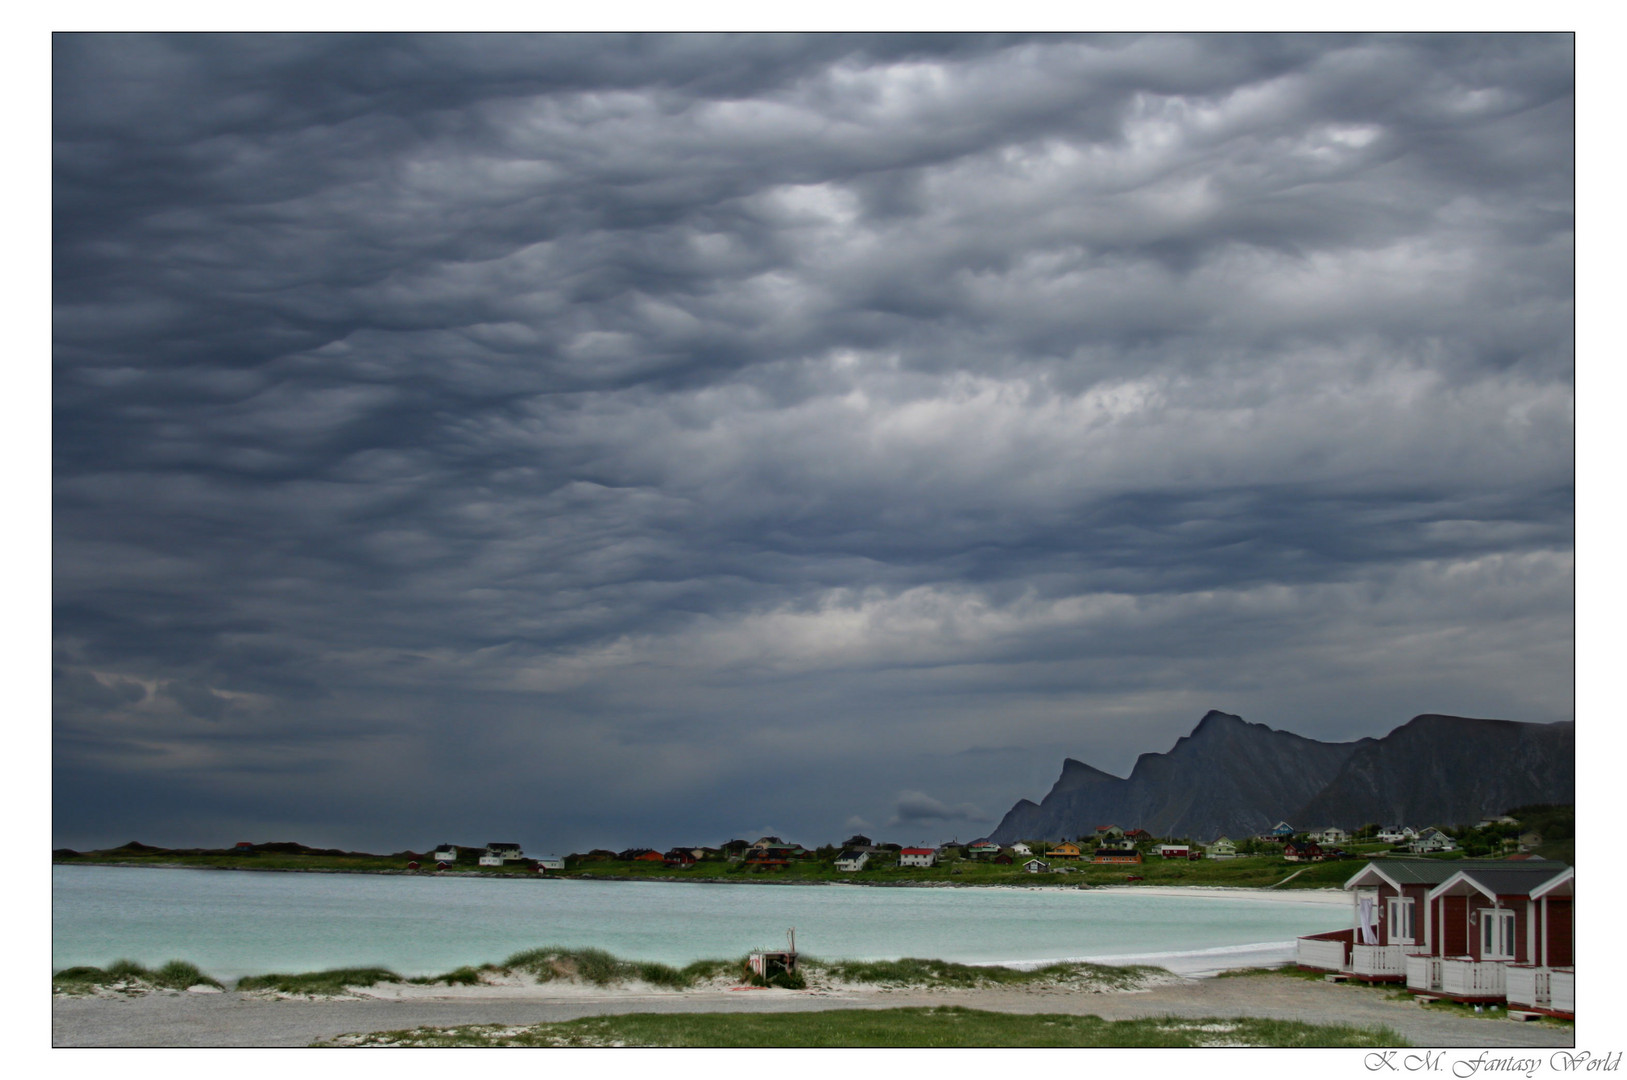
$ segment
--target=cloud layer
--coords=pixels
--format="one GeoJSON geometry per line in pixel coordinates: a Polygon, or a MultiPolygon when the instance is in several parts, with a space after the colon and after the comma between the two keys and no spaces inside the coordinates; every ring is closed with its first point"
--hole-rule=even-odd
{"type": "Polygon", "coordinates": [[[492,831],[548,847],[715,841],[769,818],[806,843],[835,839],[849,817],[971,830],[1049,782],[1063,752],[1123,771],[1140,751],[1164,749],[1212,706],[1325,739],[1378,734],[1423,710],[1551,721],[1572,715],[1572,45],[1569,36],[868,37],[58,36],[54,41],[56,829],[62,842],[238,840],[237,832],[394,847],[492,831]]]}

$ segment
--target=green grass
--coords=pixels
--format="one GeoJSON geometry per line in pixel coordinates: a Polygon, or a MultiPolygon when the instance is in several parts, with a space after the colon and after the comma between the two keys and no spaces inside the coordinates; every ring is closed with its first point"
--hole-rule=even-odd
{"type": "Polygon", "coordinates": [[[442,975],[432,976],[411,977],[402,981],[416,985],[480,985],[484,980],[484,973],[502,971],[495,965],[488,964],[478,967],[464,966],[442,975]]]}
{"type": "Polygon", "coordinates": [[[806,969],[844,982],[906,987],[972,988],[1058,982],[1087,982],[1100,986],[1124,988],[1136,985],[1146,976],[1163,970],[1149,967],[1113,967],[1083,963],[1057,963],[1030,970],[966,965],[934,959],[905,958],[897,961],[802,960],[806,969]]]}
{"type": "Polygon", "coordinates": [[[89,994],[100,988],[122,984],[131,989],[161,989],[184,990],[192,986],[201,985],[223,988],[219,982],[203,973],[194,965],[186,961],[172,960],[156,969],[149,969],[134,961],[120,958],[104,969],[90,966],[77,966],[64,969],[53,974],[53,990],[66,993],[89,994]]]}
{"type": "Polygon", "coordinates": [[[623,960],[603,950],[591,948],[571,949],[559,947],[544,947],[519,952],[506,959],[501,966],[502,970],[527,972],[543,983],[557,979],[578,979],[600,986],[636,980],[671,989],[685,989],[724,973],[744,974],[744,962],[740,960],[699,960],[680,968],[657,962],[623,960]]]}
{"type": "Polygon", "coordinates": [[[1212,1046],[1304,1047],[1392,1047],[1408,1045],[1395,1031],[1264,1019],[1166,1018],[1109,1021],[1093,1016],[998,1013],[952,1006],[879,1010],[834,1010],[805,1013],[630,1014],[515,1027],[484,1025],[388,1032],[338,1038],[319,1045],[388,1046],[619,1046],[749,1048],[774,1047],[1189,1047],[1212,1046]]]}
{"type": "Polygon", "coordinates": [[[241,978],[236,985],[238,991],[266,990],[292,994],[325,995],[341,995],[350,987],[366,987],[382,983],[396,983],[404,981],[401,976],[387,969],[372,967],[368,968],[345,968],[297,974],[283,974],[277,973],[241,978]]]}
{"type": "Polygon", "coordinates": [[[1311,981],[1325,981],[1325,972],[1318,970],[1309,970],[1300,968],[1291,963],[1269,968],[1251,968],[1231,969],[1217,973],[1216,978],[1241,978],[1267,976],[1276,976],[1293,978],[1311,981]]]}

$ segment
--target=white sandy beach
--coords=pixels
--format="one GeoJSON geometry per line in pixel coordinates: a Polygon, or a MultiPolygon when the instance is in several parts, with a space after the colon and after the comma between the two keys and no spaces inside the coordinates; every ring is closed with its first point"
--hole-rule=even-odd
{"type": "Polygon", "coordinates": [[[340,998],[302,999],[260,994],[168,992],[136,996],[60,997],[53,1001],[54,1046],[305,1046],[351,1034],[474,1024],[524,1025],[619,1013],[730,1012],[793,1012],[832,1009],[878,1009],[951,1004],[997,1012],[1087,1014],[1115,1020],[1144,1017],[1261,1017],[1389,1028],[1414,1045],[1438,1047],[1575,1046],[1575,1030],[1439,1012],[1366,988],[1270,975],[1243,978],[1211,979],[1160,977],[1138,989],[1117,991],[1033,986],[966,990],[900,989],[847,985],[802,991],[732,989],[716,985],[678,992],[634,984],[612,987],[515,982],[483,987],[377,987],[340,998]]]}

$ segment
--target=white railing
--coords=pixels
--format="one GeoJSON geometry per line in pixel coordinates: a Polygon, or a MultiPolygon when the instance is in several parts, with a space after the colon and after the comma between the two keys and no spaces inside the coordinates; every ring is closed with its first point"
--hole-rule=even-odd
{"type": "Polygon", "coordinates": [[[1299,938],[1296,945],[1296,963],[1301,966],[1332,971],[1344,971],[1346,941],[1309,938],[1299,938]]]}
{"type": "Polygon", "coordinates": [[[1412,946],[1394,945],[1373,945],[1353,944],[1351,956],[1351,971],[1358,975],[1381,976],[1398,976],[1404,974],[1407,956],[1406,950],[1412,946]]]}
{"type": "Polygon", "coordinates": [[[1509,965],[1505,974],[1506,996],[1507,1002],[1511,1007],[1548,1008],[1551,998],[1551,974],[1549,970],[1525,965],[1509,965]]]}
{"type": "Polygon", "coordinates": [[[1505,975],[1507,963],[1479,962],[1467,959],[1441,958],[1440,990],[1443,994],[1465,997],[1503,997],[1505,993],[1505,975]]]}
{"type": "Polygon", "coordinates": [[[1550,984],[1550,1008],[1556,1011],[1574,1015],[1575,1011],[1575,990],[1574,969],[1552,969],[1550,984]]]}
{"type": "Polygon", "coordinates": [[[1410,990],[1427,991],[1434,991],[1441,989],[1441,962],[1439,958],[1426,955],[1408,955],[1405,959],[1406,985],[1410,990]]]}

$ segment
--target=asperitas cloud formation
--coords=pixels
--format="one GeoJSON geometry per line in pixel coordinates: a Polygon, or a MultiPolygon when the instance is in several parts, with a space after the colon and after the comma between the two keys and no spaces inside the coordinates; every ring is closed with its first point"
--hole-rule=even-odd
{"type": "Polygon", "coordinates": [[[1042,792],[1065,753],[1117,771],[1182,734],[1211,706],[1317,738],[1376,736],[1424,711],[1548,722],[1573,716],[1573,41],[1568,35],[1330,36],[66,35],[54,39],[54,827],[61,844],[285,839],[389,848],[499,834],[543,847],[714,842],[768,827],[811,844],[859,823],[914,841],[977,836],[1016,798],[1042,792]]]}

